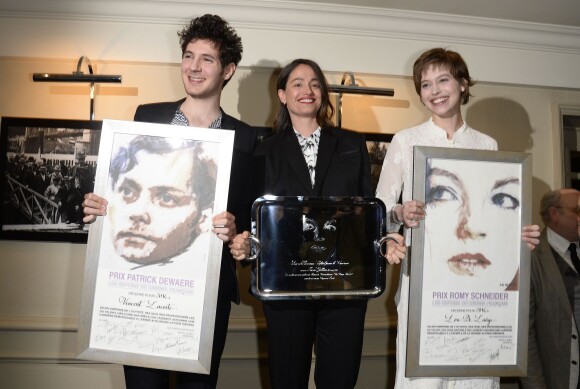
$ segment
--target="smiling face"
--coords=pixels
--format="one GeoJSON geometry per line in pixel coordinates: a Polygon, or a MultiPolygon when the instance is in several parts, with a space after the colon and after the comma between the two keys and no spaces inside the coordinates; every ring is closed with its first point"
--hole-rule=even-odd
{"type": "Polygon", "coordinates": [[[510,285],[517,275],[519,264],[519,245],[513,244],[520,241],[520,209],[521,185],[518,165],[503,163],[494,163],[493,167],[476,161],[463,161],[459,164],[454,160],[435,159],[430,161],[426,179],[425,266],[424,276],[427,284],[432,287],[443,286],[447,289],[501,290],[512,289],[518,284],[510,285]]]}
{"type": "Polygon", "coordinates": [[[318,111],[321,105],[322,96],[320,82],[312,68],[305,64],[300,64],[290,73],[285,88],[278,90],[278,95],[280,100],[287,108],[293,122],[297,119],[301,118],[310,119],[315,119],[318,111]]]}
{"type": "Polygon", "coordinates": [[[181,71],[182,79],[186,92],[190,97],[197,98],[219,97],[225,80],[229,80],[233,76],[236,66],[232,62],[224,67],[220,62],[220,54],[218,49],[213,42],[206,40],[195,40],[188,44],[183,54],[181,66],[181,71]]]}
{"type": "Polygon", "coordinates": [[[113,244],[117,253],[128,261],[143,264],[148,264],[164,261],[184,251],[193,241],[200,212],[198,208],[197,199],[192,186],[192,176],[194,153],[192,147],[162,154],[155,154],[141,149],[135,154],[136,164],[131,170],[120,174],[114,186],[109,208],[113,244]]]}
{"type": "Polygon", "coordinates": [[[436,125],[439,119],[445,119],[460,114],[461,94],[465,90],[465,86],[453,77],[449,70],[443,67],[438,67],[431,65],[422,74],[420,88],[420,96],[423,103],[431,112],[436,125]]]}

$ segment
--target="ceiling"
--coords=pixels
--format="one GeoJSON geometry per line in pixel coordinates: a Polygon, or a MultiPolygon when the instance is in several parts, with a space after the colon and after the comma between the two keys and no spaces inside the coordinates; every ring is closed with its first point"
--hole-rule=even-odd
{"type": "MultiPolygon", "coordinates": [[[[217,0],[215,4],[245,4],[258,6],[271,4],[279,6],[288,3],[299,7],[300,3],[305,4],[317,5],[321,4],[389,9],[400,11],[408,11],[457,15],[471,17],[498,19],[566,26],[580,27],[580,0],[244,0],[217,0]]],[[[0,11],[28,11],[47,12],[51,10],[64,9],[73,10],[84,4],[95,10],[91,0],[0,0],[0,11]]],[[[135,3],[142,2],[177,4],[189,2],[203,4],[212,4],[207,0],[131,0],[135,3]]],[[[106,2],[115,0],[103,0],[106,2]]]]}
{"type": "Polygon", "coordinates": [[[406,11],[413,11],[448,14],[475,17],[510,20],[547,24],[580,27],[580,0],[575,0],[299,0],[305,3],[316,3],[373,7],[406,11]]]}

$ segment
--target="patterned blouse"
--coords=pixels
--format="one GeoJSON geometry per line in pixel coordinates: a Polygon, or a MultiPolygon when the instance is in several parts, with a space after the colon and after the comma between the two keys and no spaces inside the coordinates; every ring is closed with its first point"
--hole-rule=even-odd
{"type": "Polygon", "coordinates": [[[315,168],[316,166],[318,149],[321,131],[321,127],[319,127],[307,138],[303,136],[295,130],[294,131],[296,135],[306,162],[309,172],[311,180],[312,187],[314,187],[315,181],[315,168]]]}

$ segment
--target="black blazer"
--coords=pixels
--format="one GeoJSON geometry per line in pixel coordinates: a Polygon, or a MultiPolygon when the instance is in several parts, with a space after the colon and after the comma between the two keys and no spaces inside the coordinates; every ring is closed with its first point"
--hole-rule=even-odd
{"type": "MultiPolygon", "coordinates": [[[[260,142],[256,148],[256,180],[258,191],[257,195],[328,197],[329,196],[373,196],[371,183],[370,168],[370,162],[365,140],[363,134],[336,128],[322,128],[321,133],[315,171],[315,184],[312,188],[310,176],[306,162],[297,138],[293,129],[291,128],[274,134],[260,142]]],[[[251,292],[257,296],[256,283],[256,268],[252,272],[251,292]]],[[[283,244],[284,239],[280,238],[279,243],[283,244]]],[[[298,228],[303,229],[301,224],[298,228]]]]}
{"type": "Polygon", "coordinates": [[[257,182],[261,184],[258,189],[259,195],[268,194],[284,196],[375,196],[372,192],[370,169],[370,162],[364,136],[360,133],[330,127],[321,129],[320,140],[315,171],[315,185],[312,187],[306,162],[296,136],[291,128],[274,134],[261,142],[256,149],[256,166],[259,166],[257,182]]]}
{"type": "MultiPolygon", "coordinates": [[[[222,119],[221,128],[235,131],[234,145],[228,195],[227,210],[235,216],[236,227],[238,232],[249,230],[251,207],[254,200],[254,185],[252,181],[253,173],[253,154],[257,136],[256,129],[222,112],[222,119]]],[[[183,103],[184,99],[178,101],[148,104],[138,106],[134,117],[135,121],[152,123],[169,124],[172,120],[178,107],[183,103]]],[[[222,253],[222,261],[220,283],[220,289],[226,288],[231,290],[231,300],[239,304],[240,299],[236,273],[236,266],[228,247],[225,243],[222,253]]]]}

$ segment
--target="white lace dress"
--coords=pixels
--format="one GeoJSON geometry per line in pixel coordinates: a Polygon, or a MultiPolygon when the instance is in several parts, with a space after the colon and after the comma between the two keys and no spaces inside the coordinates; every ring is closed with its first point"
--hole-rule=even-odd
{"type": "MultiPolygon", "coordinates": [[[[393,222],[390,210],[396,205],[402,190],[402,202],[412,200],[413,166],[413,145],[455,148],[497,150],[497,143],[494,139],[471,128],[465,124],[456,132],[452,140],[448,140],[445,130],[437,126],[430,120],[415,127],[403,130],[396,134],[388,148],[377,187],[377,197],[383,200],[389,213],[389,231],[397,231],[399,226],[393,222]]],[[[436,378],[405,378],[409,292],[408,262],[406,258],[402,263],[399,287],[396,298],[398,315],[397,352],[396,389],[409,388],[420,389],[424,388],[433,389],[453,388],[458,389],[478,389],[499,388],[499,377],[465,378],[440,377],[436,378]]],[[[410,248],[410,230],[405,231],[406,243],[410,248]]]]}

